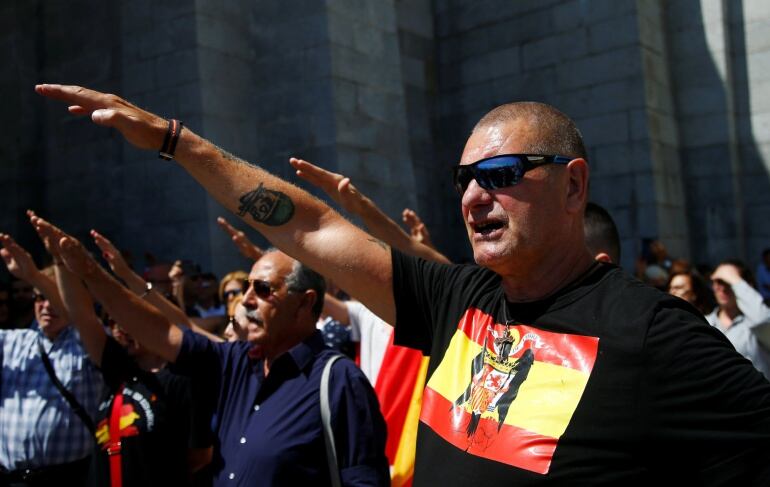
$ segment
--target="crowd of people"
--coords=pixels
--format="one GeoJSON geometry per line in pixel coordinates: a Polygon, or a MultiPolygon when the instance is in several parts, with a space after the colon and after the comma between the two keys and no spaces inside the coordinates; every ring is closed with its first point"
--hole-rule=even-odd
{"type": "Polygon", "coordinates": [[[0,485],[49,485],[65,477],[78,485],[472,485],[499,482],[525,484],[643,484],[660,478],[705,485],[770,483],[766,453],[770,441],[770,315],[770,251],[766,251],[756,281],[739,261],[726,261],[707,271],[669,257],[661,243],[652,241],[639,260],[636,279],[622,272],[618,231],[606,209],[588,201],[589,166],[581,136],[571,120],[553,107],[538,103],[512,103],[495,108],[476,124],[453,175],[476,264],[455,265],[432,244],[428,229],[413,210],[403,210],[404,230],[345,177],[298,158],[289,160],[299,179],[318,187],[366,228],[358,228],[322,201],[215,146],[175,120],[165,120],[112,95],[72,86],[38,85],[38,94],[67,103],[71,112],[116,129],[133,145],[175,159],[226,207],[264,235],[275,247],[263,250],[223,217],[217,222],[253,267],[228,273],[220,280],[187,260],[154,264],[138,273],[114,243],[94,229],[90,235],[104,262],[103,266],[75,237],[31,211],[28,215],[53,264],[41,269],[10,235],[0,234],[0,253],[15,282],[0,291],[0,447],[0,485]]]}

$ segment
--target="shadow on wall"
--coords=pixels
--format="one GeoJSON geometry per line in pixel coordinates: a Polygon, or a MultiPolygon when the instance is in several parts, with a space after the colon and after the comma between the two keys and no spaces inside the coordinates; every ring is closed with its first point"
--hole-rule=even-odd
{"type": "Polygon", "coordinates": [[[770,54],[770,48],[761,53],[756,41],[762,26],[768,28],[769,21],[747,20],[744,1],[725,2],[726,10],[713,9],[711,3],[720,6],[721,2],[680,2],[668,5],[667,14],[670,47],[672,51],[672,73],[680,135],[680,153],[682,161],[690,238],[691,261],[697,264],[713,264],[729,257],[742,258],[753,265],[758,262],[761,250],[770,243],[767,223],[770,219],[770,177],[765,159],[770,138],[765,134],[754,134],[754,126],[767,118],[761,111],[763,95],[759,90],[764,89],[760,81],[764,74],[750,71],[760,56],[770,54]]]}

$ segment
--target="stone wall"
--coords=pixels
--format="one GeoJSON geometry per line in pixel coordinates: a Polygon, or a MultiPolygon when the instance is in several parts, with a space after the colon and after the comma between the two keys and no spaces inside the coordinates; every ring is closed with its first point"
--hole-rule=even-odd
{"type": "MultiPolygon", "coordinates": [[[[131,251],[139,268],[148,250],[158,259],[191,258],[220,274],[247,265],[214,222],[225,210],[179,167],[125,145],[117,134],[68,115],[62,106],[39,99],[31,90],[35,82],[50,81],[81,84],[119,93],[148,110],[183,119],[186,125],[215,143],[282,176],[295,179],[286,160],[295,154],[347,175],[397,221],[404,206],[416,209],[428,223],[438,247],[457,261],[471,257],[448,171],[459,159],[467,135],[479,117],[494,106],[517,99],[549,102],[575,119],[587,142],[592,173],[591,198],[611,210],[622,236],[623,264],[630,269],[643,238],[661,238],[673,254],[704,263],[735,255],[756,263],[760,250],[770,244],[770,81],[770,7],[764,0],[519,0],[466,0],[298,1],[126,0],[118,2],[17,0],[0,5],[0,55],[6,68],[0,75],[0,86],[9,96],[0,118],[0,199],[6,209],[0,216],[0,226],[38,254],[42,253],[22,214],[31,206],[82,238],[94,226],[131,251]]],[[[248,231],[253,240],[266,243],[256,232],[248,231]]]]}

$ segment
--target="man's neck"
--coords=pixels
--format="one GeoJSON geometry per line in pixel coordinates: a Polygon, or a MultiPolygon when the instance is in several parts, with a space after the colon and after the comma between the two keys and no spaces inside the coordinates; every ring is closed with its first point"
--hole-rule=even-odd
{"type": "Polygon", "coordinates": [[[66,328],[61,328],[57,330],[52,330],[44,328],[41,329],[42,332],[46,337],[49,341],[54,342],[57,338],[66,328]]]}
{"type": "Polygon", "coordinates": [[[511,302],[528,302],[540,300],[549,297],[565,287],[587,271],[590,266],[595,262],[586,249],[580,248],[571,254],[558,256],[543,262],[535,268],[529,268],[525,272],[502,275],[502,284],[507,300],[511,302]]]}
{"type": "Polygon", "coordinates": [[[264,376],[267,377],[271,367],[277,358],[308,338],[315,332],[315,327],[309,328],[304,332],[293,337],[293,340],[287,342],[273,347],[268,348],[266,347],[262,349],[263,359],[263,366],[264,376]]]}

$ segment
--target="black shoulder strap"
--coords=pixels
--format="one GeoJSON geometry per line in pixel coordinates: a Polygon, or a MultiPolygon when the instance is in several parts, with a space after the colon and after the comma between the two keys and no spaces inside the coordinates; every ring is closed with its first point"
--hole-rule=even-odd
{"type": "Polygon", "coordinates": [[[39,339],[38,338],[37,343],[40,355],[46,370],[50,378],[53,383],[70,405],[73,410],[83,422],[92,434],[95,434],[95,426],[92,419],[70,391],[66,389],[56,375],[50,360],[39,339]]]}

